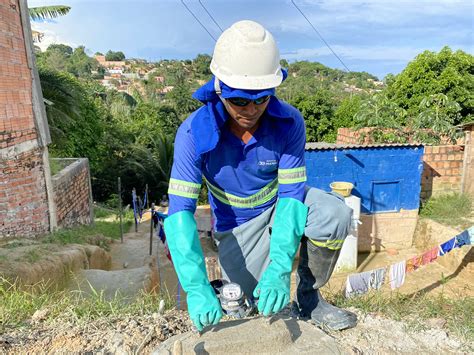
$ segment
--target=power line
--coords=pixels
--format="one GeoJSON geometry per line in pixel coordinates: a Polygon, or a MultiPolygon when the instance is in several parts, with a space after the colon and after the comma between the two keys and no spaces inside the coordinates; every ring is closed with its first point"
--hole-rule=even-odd
{"type": "Polygon", "coordinates": [[[211,34],[205,26],[195,15],[185,3],[184,0],[181,0],[181,2],[183,5],[191,14],[195,19],[203,28],[215,42],[217,41],[215,37],[211,34]]]}
{"type": "Polygon", "coordinates": [[[331,47],[326,41],[320,33],[310,21],[307,17],[302,11],[296,4],[293,0],[291,0],[292,3],[295,7],[301,14],[306,20],[317,34],[324,43],[330,50],[333,54],[340,62],[345,68],[348,72],[352,72],[351,71],[342,60],[335,52],[331,47]]]}
{"type": "Polygon", "coordinates": [[[210,13],[201,1],[202,0],[198,0],[200,4],[212,20],[221,31],[222,33],[223,31],[223,29],[221,27],[210,13]]]}

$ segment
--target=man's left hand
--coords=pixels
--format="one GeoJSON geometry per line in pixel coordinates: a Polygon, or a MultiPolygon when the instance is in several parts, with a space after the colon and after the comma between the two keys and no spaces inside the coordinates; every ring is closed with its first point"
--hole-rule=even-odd
{"type": "Polygon", "coordinates": [[[265,316],[268,316],[272,314],[277,313],[283,309],[289,302],[290,298],[290,275],[285,273],[284,274],[277,272],[278,267],[274,268],[272,267],[277,265],[271,262],[270,264],[257,285],[253,293],[253,297],[258,298],[258,311],[265,316]]]}

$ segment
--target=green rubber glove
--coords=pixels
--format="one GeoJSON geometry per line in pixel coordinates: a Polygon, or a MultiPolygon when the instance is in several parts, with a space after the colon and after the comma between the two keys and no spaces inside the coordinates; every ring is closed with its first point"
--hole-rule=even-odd
{"type": "Polygon", "coordinates": [[[277,203],[274,221],[272,228],[270,247],[270,263],[262,276],[253,293],[254,297],[259,298],[258,303],[258,310],[265,316],[278,312],[286,306],[290,300],[290,277],[294,258],[303,234],[306,223],[308,208],[301,202],[292,198],[280,198],[277,203]]]}
{"type": "Polygon", "coordinates": [[[168,245],[176,272],[180,282],[184,290],[187,294],[187,301],[189,316],[196,327],[200,332],[205,326],[218,324],[222,316],[222,309],[213,288],[210,284],[207,276],[204,258],[198,235],[196,222],[192,213],[188,211],[182,211],[176,213],[165,219],[164,226],[168,245]]]}

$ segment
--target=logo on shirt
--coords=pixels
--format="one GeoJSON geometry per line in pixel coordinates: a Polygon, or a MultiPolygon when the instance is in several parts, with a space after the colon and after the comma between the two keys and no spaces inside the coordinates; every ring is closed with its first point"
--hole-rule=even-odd
{"type": "Polygon", "coordinates": [[[271,159],[273,160],[270,160],[258,161],[258,165],[261,166],[270,166],[277,165],[277,160],[271,159]]]}

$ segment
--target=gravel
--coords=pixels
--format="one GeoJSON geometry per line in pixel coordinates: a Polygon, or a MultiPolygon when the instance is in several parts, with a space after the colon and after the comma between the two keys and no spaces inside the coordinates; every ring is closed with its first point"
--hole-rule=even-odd
{"type": "MultiPolygon", "coordinates": [[[[190,331],[192,325],[185,311],[169,310],[162,314],[156,313],[148,315],[122,318],[110,317],[81,323],[65,320],[46,321],[43,316],[47,311],[37,313],[25,327],[5,331],[0,337],[0,353],[10,354],[27,353],[45,353],[62,354],[79,353],[150,354],[160,343],[174,335],[190,331]]],[[[350,309],[358,314],[360,322],[355,328],[339,332],[328,332],[348,353],[357,354],[403,353],[474,353],[474,342],[464,342],[449,334],[441,319],[428,320],[425,327],[413,329],[405,322],[388,319],[378,314],[363,315],[356,309],[350,309]]]]}

